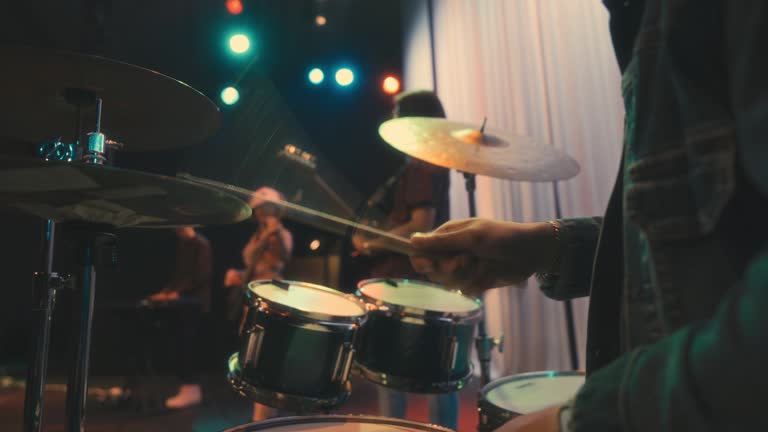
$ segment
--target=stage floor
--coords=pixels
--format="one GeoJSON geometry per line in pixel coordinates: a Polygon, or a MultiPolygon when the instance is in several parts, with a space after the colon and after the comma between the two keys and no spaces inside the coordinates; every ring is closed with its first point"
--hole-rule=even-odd
{"type": "MultiPolygon", "coordinates": [[[[124,383],[124,379],[111,377],[94,377],[91,381],[87,409],[86,432],[218,432],[230,427],[250,422],[252,405],[231,390],[222,374],[208,374],[203,378],[204,402],[195,408],[172,412],[166,412],[160,408],[160,402],[175,390],[175,380],[171,378],[154,379],[151,384],[143,387],[156,400],[141,408],[134,404],[120,403],[108,400],[100,400],[99,390],[124,383]]],[[[24,388],[6,378],[0,384],[0,431],[21,431],[22,421],[24,388]]],[[[64,432],[65,391],[64,380],[53,377],[46,393],[44,427],[44,432],[64,432]]],[[[357,378],[353,380],[353,393],[349,401],[338,410],[337,414],[353,414],[378,415],[377,392],[374,385],[357,378]]],[[[474,379],[460,394],[459,432],[468,432],[476,430],[477,424],[476,400],[479,387],[479,379],[474,379]]],[[[407,419],[423,422],[428,422],[428,400],[422,395],[409,394],[407,419]]]]}

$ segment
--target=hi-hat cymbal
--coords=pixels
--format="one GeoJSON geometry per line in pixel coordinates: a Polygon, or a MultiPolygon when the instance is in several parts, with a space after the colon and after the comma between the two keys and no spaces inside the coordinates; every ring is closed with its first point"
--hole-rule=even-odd
{"type": "MultiPolygon", "coordinates": [[[[96,56],[31,48],[0,46],[0,59],[4,65],[0,74],[0,93],[5,108],[0,119],[0,136],[26,141],[37,142],[58,137],[73,138],[77,123],[77,108],[64,96],[70,89],[83,90],[103,100],[102,132],[110,139],[124,144],[123,151],[151,151],[168,149],[197,143],[212,135],[219,125],[219,112],[215,104],[200,92],[182,82],[148,69],[96,56]]],[[[93,130],[96,116],[93,103],[83,109],[84,131],[93,130]]]]}
{"type": "Polygon", "coordinates": [[[91,164],[4,159],[0,159],[0,205],[15,208],[33,215],[62,222],[74,221],[112,225],[118,227],[139,227],[146,228],[236,223],[251,216],[251,209],[245,202],[223,191],[195,183],[175,178],[91,164]]]}
{"type": "Polygon", "coordinates": [[[566,153],[551,146],[537,143],[531,138],[522,136],[514,136],[487,130],[480,132],[477,127],[440,118],[416,117],[403,117],[384,122],[379,128],[379,135],[393,147],[415,158],[440,166],[468,173],[520,181],[551,181],[568,179],[578,174],[580,169],[578,163],[566,153]]]}

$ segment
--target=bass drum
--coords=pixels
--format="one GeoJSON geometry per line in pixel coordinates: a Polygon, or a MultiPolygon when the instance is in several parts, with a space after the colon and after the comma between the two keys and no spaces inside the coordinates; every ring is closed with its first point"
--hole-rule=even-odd
{"type": "Polygon", "coordinates": [[[521,374],[502,378],[489,383],[481,391],[478,404],[479,410],[479,432],[489,432],[498,428],[513,418],[522,415],[528,414],[567,402],[576,394],[585,381],[585,373],[576,371],[566,372],[545,371],[521,374]]]}
{"type": "Polygon", "coordinates": [[[452,432],[451,430],[442,427],[403,420],[390,418],[367,416],[341,415],[290,417],[278,418],[231,428],[222,432],[253,432],[257,431],[280,432],[306,432],[313,431],[354,432],[399,432],[452,432]]]}

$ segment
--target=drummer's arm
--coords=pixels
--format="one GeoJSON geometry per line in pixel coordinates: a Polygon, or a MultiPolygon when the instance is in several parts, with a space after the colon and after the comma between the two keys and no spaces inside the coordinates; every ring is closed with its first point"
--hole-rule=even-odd
{"type": "Polygon", "coordinates": [[[721,302],[713,318],[687,325],[653,344],[639,347],[592,374],[568,408],[570,417],[566,431],[622,430],[670,432],[684,430],[698,431],[723,429],[732,430],[767,430],[768,423],[761,409],[768,397],[768,376],[762,372],[768,362],[768,342],[765,330],[768,324],[768,246],[760,255],[753,259],[740,284],[731,288],[721,302]]]}

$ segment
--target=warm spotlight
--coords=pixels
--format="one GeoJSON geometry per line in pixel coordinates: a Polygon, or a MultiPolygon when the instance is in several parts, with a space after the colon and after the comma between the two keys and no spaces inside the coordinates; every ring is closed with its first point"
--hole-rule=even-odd
{"type": "Polygon", "coordinates": [[[315,18],[315,24],[320,27],[325,26],[327,23],[327,18],[323,15],[317,15],[315,18]]]}
{"type": "Polygon", "coordinates": [[[387,94],[393,95],[397,93],[400,89],[400,81],[395,77],[390,75],[385,78],[382,83],[382,90],[387,94]]]}
{"type": "Polygon", "coordinates": [[[315,251],[319,249],[321,244],[320,241],[321,240],[315,239],[310,242],[309,247],[310,250],[315,251]]]}
{"type": "Polygon", "coordinates": [[[239,15],[243,10],[243,6],[241,0],[227,0],[226,3],[226,7],[230,14],[235,15],[239,15]]]}

